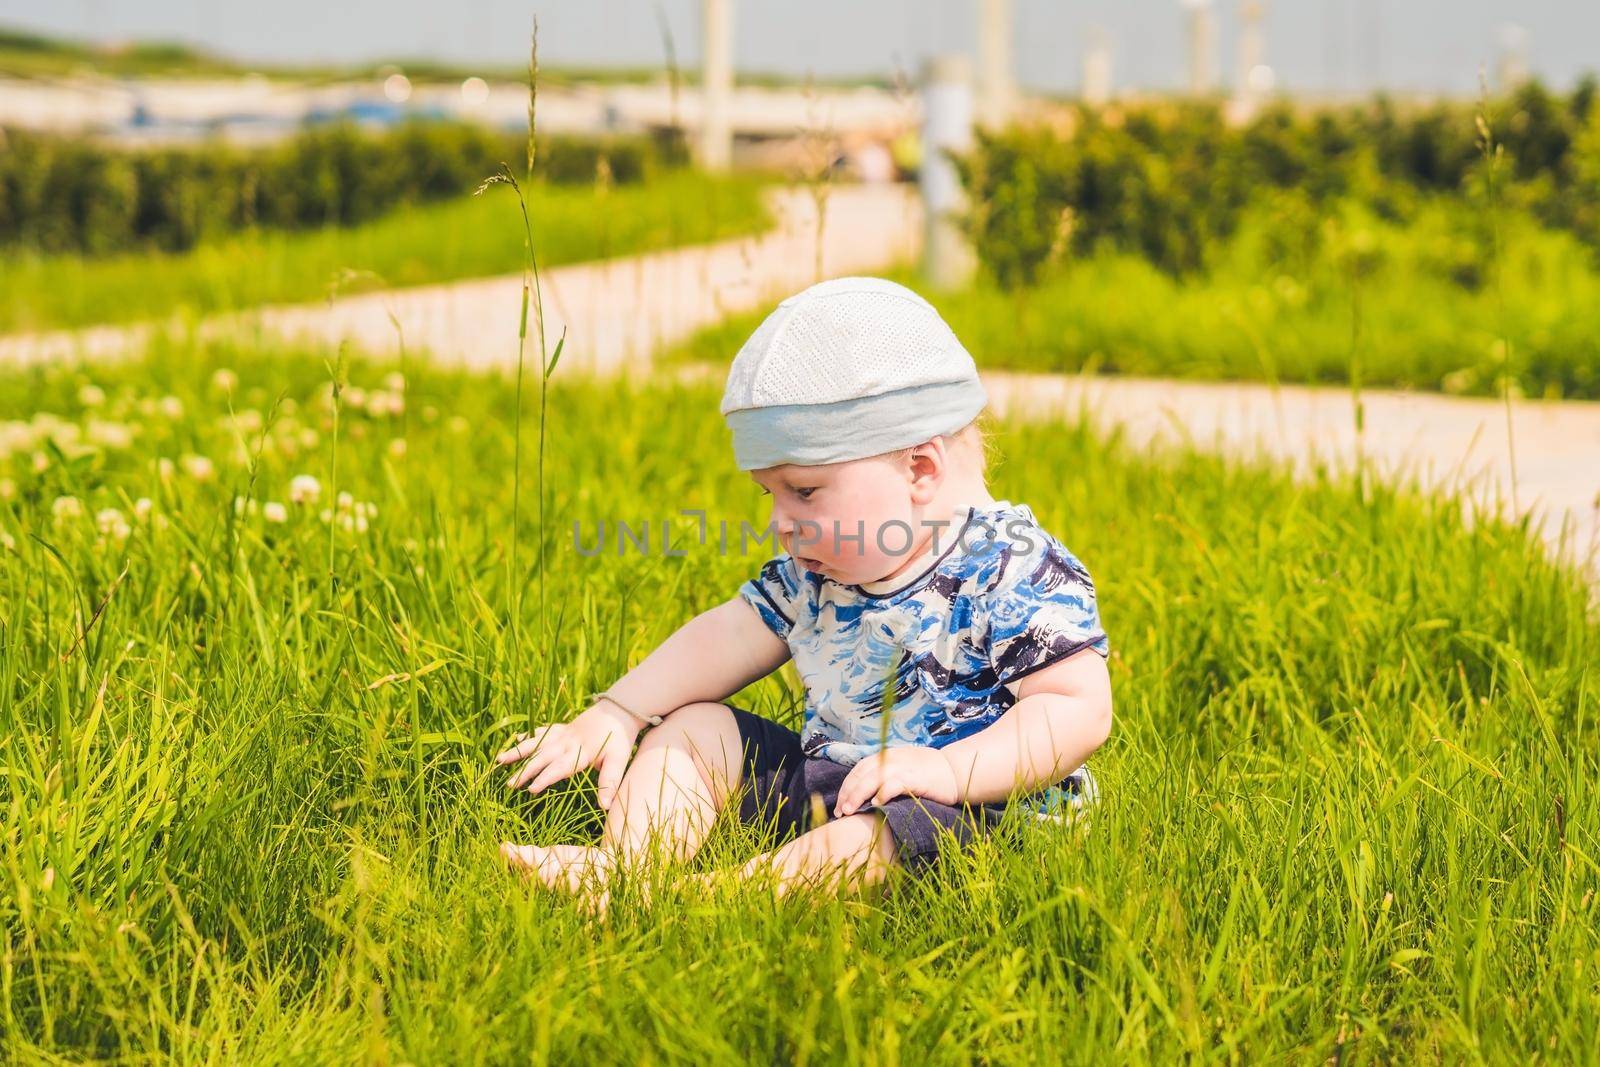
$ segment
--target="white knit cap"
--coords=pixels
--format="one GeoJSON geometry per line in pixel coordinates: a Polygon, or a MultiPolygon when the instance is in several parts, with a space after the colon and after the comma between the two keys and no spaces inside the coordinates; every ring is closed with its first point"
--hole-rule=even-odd
{"type": "Polygon", "coordinates": [[[880,278],[851,277],[822,282],[784,300],[762,323],[739,350],[730,369],[721,409],[731,429],[738,468],[746,471],[786,464],[815,465],[863,458],[918,444],[966,426],[988,402],[973,359],[929,302],[905,287],[880,278]]]}

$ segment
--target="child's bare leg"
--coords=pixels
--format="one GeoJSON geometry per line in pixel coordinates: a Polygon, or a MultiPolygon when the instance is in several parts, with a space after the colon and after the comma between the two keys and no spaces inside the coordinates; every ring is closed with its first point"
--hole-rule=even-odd
{"type": "Polygon", "coordinates": [[[812,887],[836,892],[845,888],[862,888],[882,882],[894,865],[895,848],[885,818],[879,812],[863,812],[830,821],[792,840],[775,850],[756,857],[741,869],[748,878],[769,870],[775,877],[778,892],[786,893],[798,888],[812,887]]]}
{"type": "Polygon", "coordinates": [[[741,740],[732,713],[722,704],[700,703],[682,706],[645,734],[609,808],[602,844],[595,846],[557,846],[503,845],[501,851],[508,863],[540,878],[547,886],[575,891],[609,872],[617,861],[630,862],[643,858],[652,847],[660,847],[664,855],[685,860],[694,855],[704,841],[716,815],[739,782],[742,757],[741,740]]]}

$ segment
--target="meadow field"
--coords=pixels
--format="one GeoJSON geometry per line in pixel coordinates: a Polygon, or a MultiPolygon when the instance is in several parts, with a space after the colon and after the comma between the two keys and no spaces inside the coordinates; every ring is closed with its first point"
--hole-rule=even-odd
{"type": "MultiPolygon", "coordinates": [[[[1600,841],[1596,840],[1600,632],[1584,577],[1551,562],[1526,530],[1411,491],[1329,474],[1298,481],[1265,465],[1175,450],[1144,454],[1068,421],[996,426],[995,495],[1026,502],[1091,568],[1111,642],[1117,725],[1094,765],[1106,796],[1086,828],[1027,822],[919,879],[863,899],[772,898],[766,887],[726,878],[696,889],[671,869],[620,891],[603,923],[499,869],[498,840],[583,841],[598,825],[582,782],[537,799],[507,794],[490,758],[512,732],[567,716],[689,615],[723,599],[764,560],[695,541],[696,519],[766,522],[758,487],[734,469],[713,387],[554,379],[542,427],[536,376],[519,409],[513,381],[350,360],[341,353],[221,345],[159,348],[126,365],[6,371],[0,391],[0,930],[0,1044],[10,1062],[990,1062],[1590,1062],[1600,1042],[1600,841]],[[678,555],[576,551],[571,526],[666,522],[678,555]]],[[[737,697],[744,705],[792,723],[800,691],[788,668],[737,697]]],[[[750,855],[760,842],[727,824],[694,866],[712,870],[750,855]]]]}
{"type": "MultiPolygon", "coordinates": [[[[182,315],[198,316],[284,302],[315,301],[336,293],[427,284],[517,272],[524,264],[523,237],[511,192],[493,187],[483,194],[406,207],[359,225],[296,231],[260,229],[223,236],[182,252],[138,251],[110,255],[42,254],[21,249],[0,250],[0,332],[62,328],[182,315]]],[[[746,177],[712,178],[692,170],[676,170],[639,185],[541,185],[530,201],[531,222],[539,232],[540,266],[653,251],[758,232],[771,223],[761,194],[766,183],[746,177]]]]}

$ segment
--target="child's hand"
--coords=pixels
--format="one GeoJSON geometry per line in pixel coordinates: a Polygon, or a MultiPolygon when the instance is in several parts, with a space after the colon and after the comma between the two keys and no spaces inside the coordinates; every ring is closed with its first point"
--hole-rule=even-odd
{"type": "Polygon", "coordinates": [[[540,726],[530,735],[519,735],[518,743],[496,755],[496,762],[502,765],[526,760],[509,781],[508,788],[515,789],[526,784],[530,795],[589,767],[597,767],[597,799],[602,809],[609,809],[632,752],[634,740],[643,727],[631,716],[607,703],[598,703],[568,722],[540,726]]]}
{"type": "Polygon", "coordinates": [[[841,785],[835,809],[835,817],[847,816],[866,806],[880,805],[901,795],[917,796],[940,803],[953,804],[959,800],[959,789],[954,770],[944,756],[936,749],[920,746],[897,746],[885,749],[861,760],[850,771],[841,785]]]}

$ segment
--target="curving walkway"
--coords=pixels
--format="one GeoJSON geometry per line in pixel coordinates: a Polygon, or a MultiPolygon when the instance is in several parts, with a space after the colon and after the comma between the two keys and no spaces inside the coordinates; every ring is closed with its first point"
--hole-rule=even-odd
{"type": "Polygon", "coordinates": [[[1118,426],[1133,443],[1183,442],[1239,455],[1266,455],[1305,475],[1319,465],[1350,470],[1361,459],[1376,476],[1414,480],[1424,488],[1459,493],[1465,502],[1487,505],[1506,515],[1532,515],[1546,544],[1567,558],[1585,564],[1600,582],[1600,402],[1513,400],[1509,435],[1505,405],[1499,400],[1380,390],[1363,390],[1364,431],[1357,435],[1352,392],[1346,387],[1283,386],[997,372],[983,375],[995,409],[1025,416],[1086,413],[1103,427],[1118,426]]]}
{"type": "MultiPolygon", "coordinates": [[[[920,206],[907,187],[843,185],[829,189],[820,232],[814,196],[806,188],[775,191],[770,199],[776,226],[760,235],[610,260],[567,265],[540,272],[547,340],[552,349],[564,327],[573,341],[563,353],[563,366],[602,371],[647,364],[654,350],[734,314],[818,280],[819,246],[822,277],[874,271],[912,256],[919,238],[920,206]]],[[[426,350],[442,362],[486,369],[515,367],[522,275],[513,275],[370,293],[316,303],[274,306],[206,319],[197,329],[203,338],[255,332],[332,347],[344,342],[378,355],[396,352],[401,333],[409,350],[426,350]]],[[[0,365],[118,358],[138,352],[162,326],[142,324],[0,336],[0,365]]],[[[536,323],[530,313],[527,366],[538,366],[536,323]]]]}

